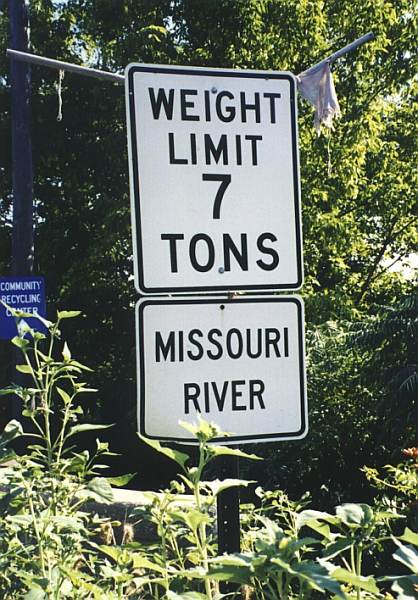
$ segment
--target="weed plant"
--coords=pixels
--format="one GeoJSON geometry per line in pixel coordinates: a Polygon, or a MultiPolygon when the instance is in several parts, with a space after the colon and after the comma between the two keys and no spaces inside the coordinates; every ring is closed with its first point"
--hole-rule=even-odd
{"type": "Polygon", "coordinates": [[[256,489],[257,503],[243,506],[241,518],[242,551],[231,555],[218,555],[216,530],[216,503],[220,492],[235,486],[248,486],[250,482],[236,479],[206,480],[207,466],[218,456],[232,455],[257,461],[256,456],[216,443],[216,439],[226,435],[217,425],[203,421],[181,424],[195,436],[199,459],[194,465],[186,452],[163,446],[160,442],[142,438],[150,446],[176,463],[181,474],[165,491],[139,493],[143,503],[132,512],[131,519],[153,524],[155,535],[153,542],[135,540],[128,526],[120,546],[115,543],[111,522],[98,518],[87,501],[112,502],[112,485],[127,483],[129,476],[114,479],[100,476],[106,465],[101,461],[111,453],[107,445],[97,440],[95,452],[78,451],[74,445],[75,436],[85,431],[100,430],[108,426],[83,422],[83,398],[94,391],[83,381],[90,369],[73,358],[67,344],[61,340],[60,326],[63,320],[78,316],[78,311],[60,311],[54,323],[39,317],[48,333],[41,333],[27,326],[25,313],[14,311],[20,333],[11,341],[21,352],[22,360],[16,369],[30,381],[27,385],[13,385],[0,391],[0,395],[13,394],[22,401],[22,413],[30,424],[27,432],[17,420],[11,421],[0,436],[0,558],[0,598],[7,600],[52,600],[71,599],[120,600],[127,598],[146,600],[218,600],[222,598],[264,600],[352,599],[356,600],[383,599],[412,600],[418,598],[418,532],[411,515],[418,496],[417,484],[418,450],[412,447],[406,451],[408,462],[397,467],[387,467],[385,475],[366,469],[367,476],[381,492],[375,505],[347,503],[337,507],[333,513],[310,509],[308,494],[298,501],[291,501],[283,491],[256,489]],[[392,556],[401,573],[389,576],[377,576],[370,566],[382,556],[392,556]],[[11,447],[20,436],[29,441],[26,453],[18,454],[11,447]],[[224,581],[237,583],[237,592],[222,593],[224,581]]]}

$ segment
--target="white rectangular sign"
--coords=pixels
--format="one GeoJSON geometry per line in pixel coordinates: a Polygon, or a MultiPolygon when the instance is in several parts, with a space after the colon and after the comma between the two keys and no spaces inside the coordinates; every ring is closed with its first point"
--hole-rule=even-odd
{"type": "Polygon", "coordinates": [[[303,278],[296,105],[296,80],[290,73],[131,64],[125,69],[135,273],[136,290],[145,294],[242,290],[281,290],[301,288],[303,278]]]}
{"type": "Polygon", "coordinates": [[[138,426],[140,433],[149,438],[188,443],[193,443],[193,437],[179,425],[179,421],[196,422],[199,416],[208,421],[213,421],[233,436],[217,439],[223,443],[284,440],[303,438],[307,432],[307,408],[304,359],[304,321],[302,300],[295,296],[262,297],[165,299],[161,298],[147,299],[138,302],[136,312],[138,376],[138,426]]]}

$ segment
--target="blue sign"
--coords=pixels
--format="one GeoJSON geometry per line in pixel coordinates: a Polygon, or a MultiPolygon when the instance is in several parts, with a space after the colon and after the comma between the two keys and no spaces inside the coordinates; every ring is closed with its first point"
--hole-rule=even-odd
{"type": "MultiPolygon", "coordinates": [[[[0,277],[0,300],[12,308],[33,314],[37,314],[46,319],[46,306],[45,283],[43,277],[0,277]]],[[[0,339],[9,340],[18,335],[16,320],[5,306],[0,303],[0,339]]],[[[48,331],[38,318],[23,317],[24,319],[32,329],[43,332],[48,331]]]]}

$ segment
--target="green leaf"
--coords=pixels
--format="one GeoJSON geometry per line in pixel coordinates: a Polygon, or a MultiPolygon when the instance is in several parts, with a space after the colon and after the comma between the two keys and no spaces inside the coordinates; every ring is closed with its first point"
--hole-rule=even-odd
{"type": "Polygon", "coordinates": [[[67,362],[71,360],[71,353],[68,346],[67,342],[65,342],[64,345],[62,352],[62,355],[64,359],[64,361],[68,361],[67,362]]]}
{"type": "Polygon", "coordinates": [[[3,431],[0,435],[0,448],[1,448],[7,445],[14,439],[22,435],[23,434],[23,430],[22,426],[19,421],[14,420],[10,420],[6,425],[3,431]]]}
{"type": "Polygon", "coordinates": [[[16,454],[12,449],[4,448],[0,448],[0,465],[1,465],[12,460],[16,459],[16,454]]]}
{"type": "MultiPolygon", "coordinates": [[[[92,580],[87,574],[61,566],[60,569],[64,574],[65,572],[74,585],[79,586],[83,590],[93,593],[93,597],[90,594],[85,597],[92,598],[95,600],[103,600],[103,591],[102,586],[98,586],[92,583],[88,579],[92,580]]],[[[109,596],[109,600],[110,600],[111,596],[109,596]]]]}
{"type": "Polygon", "coordinates": [[[107,503],[108,502],[113,502],[113,491],[111,486],[109,482],[102,477],[95,477],[89,481],[85,488],[90,494],[92,493],[98,500],[98,502],[102,502],[103,500],[107,503]]]}
{"type": "Polygon", "coordinates": [[[160,442],[156,440],[152,440],[141,435],[142,434],[136,433],[141,440],[154,449],[177,463],[184,469],[186,464],[189,459],[189,455],[179,451],[166,447],[161,446],[160,442]]]}
{"type": "Polygon", "coordinates": [[[394,558],[409,568],[414,574],[418,574],[418,551],[411,546],[407,546],[402,544],[395,539],[395,543],[398,545],[398,549],[393,555],[394,558]]]}
{"type": "Polygon", "coordinates": [[[404,518],[403,516],[390,511],[376,511],[375,516],[376,520],[381,521],[385,521],[393,519],[400,519],[404,518]]]}
{"type": "Polygon", "coordinates": [[[33,333],[33,337],[35,341],[38,341],[46,339],[46,335],[38,331],[34,331],[33,333]]]}
{"type": "Polygon", "coordinates": [[[340,554],[348,549],[353,545],[354,541],[350,539],[345,538],[341,538],[334,542],[327,545],[323,553],[324,558],[330,559],[340,554]]]}
{"type": "Polygon", "coordinates": [[[234,582],[243,585],[250,585],[252,582],[252,575],[249,569],[242,569],[239,567],[230,566],[226,565],[218,565],[209,569],[209,577],[218,581],[234,582]]]}
{"type": "Polygon", "coordinates": [[[287,538],[286,541],[289,540],[289,541],[286,547],[287,548],[292,550],[293,553],[303,548],[308,549],[313,545],[317,545],[321,544],[320,540],[310,537],[303,537],[303,538],[292,540],[291,538],[287,538]]]}
{"type": "Polygon", "coordinates": [[[146,569],[154,571],[160,573],[165,573],[165,569],[153,562],[146,558],[143,554],[137,553],[131,553],[130,558],[133,562],[133,567],[137,569],[146,569]]]}
{"type": "Polygon", "coordinates": [[[313,510],[305,510],[297,515],[296,522],[297,529],[298,531],[305,526],[309,527],[321,535],[327,540],[331,540],[332,536],[329,524],[337,525],[341,520],[337,517],[325,512],[313,510]]]}
{"type": "Polygon", "coordinates": [[[62,311],[57,311],[57,315],[58,319],[64,319],[73,318],[77,317],[83,313],[80,311],[68,311],[64,310],[62,311]]]}
{"type": "Polygon", "coordinates": [[[242,458],[246,458],[254,460],[263,460],[263,458],[253,454],[249,454],[242,451],[238,449],[227,446],[221,446],[209,445],[209,452],[214,456],[236,456],[242,458]]]}
{"type": "Polygon", "coordinates": [[[61,397],[65,405],[67,405],[71,403],[71,398],[67,392],[66,392],[62,389],[58,387],[56,389],[58,393],[61,397]]]}
{"type": "Polygon", "coordinates": [[[0,391],[0,396],[3,395],[14,394],[23,400],[27,400],[32,395],[38,392],[39,390],[32,388],[26,388],[13,384],[7,387],[0,391]]]}
{"type": "Polygon", "coordinates": [[[418,533],[413,532],[413,531],[408,528],[406,528],[402,536],[400,536],[399,540],[418,546],[418,533]]]}
{"type": "MultiPolygon", "coordinates": [[[[221,581],[235,582],[241,584],[251,584],[254,574],[255,576],[253,564],[252,555],[238,554],[231,555],[219,556],[210,561],[208,574],[211,579],[215,579],[221,581]]],[[[265,562],[266,558],[264,555],[259,557],[261,563],[265,562]]]]}
{"type": "Polygon", "coordinates": [[[19,348],[23,351],[30,345],[30,343],[27,339],[19,337],[20,336],[14,336],[16,337],[12,338],[11,343],[18,347],[19,348]]]}
{"type": "Polygon", "coordinates": [[[220,436],[225,436],[230,435],[221,430],[217,424],[208,422],[200,417],[199,416],[197,425],[192,423],[183,421],[179,421],[179,425],[191,433],[198,439],[202,441],[208,442],[213,439],[220,436]]]}
{"type": "Polygon", "coordinates": [[[17,329],[19,337],[23,337],[28,333],[32,335],[34,331],[30,326],[24,319],[21,318],[16,320],[17,329]]]}
{"type": "Polygon", "coordinates": [[[0,389],[0,396],[13,394],[16,393],[16,388],[11,386],[9,387],[0,389]]]}
{"type": "MultiPolygon", "coordinates": [[[[52,328],[54,324],[50,321],[46,319],[37,313],[30,316],[37,319],[48,329],[52,328]]],[[[45,338],[45,336],[42,337],[45,338]]]]}
{"type": "Polygon", "coordinates": [[[379,594],[379,590],[376,584],[376,582],[373,576],[366,577],[357,575],[351,572],[344,568],[337,568],[331,572],[331,576],[339,582],[349,584],[355,588],[359,588],[369,592],[373,594],[379,594]]]}
{"type": "Polygon", "coordinates": [[[327,522],[331,524],[339,524],[339,519],[335,517],[335,516],[323,511],[320,511],[308,509],[301,512],[298,516],[298,523],[302,526],[307,522],[311,520],[322,520],[327,522]]]}
{"type": "Polygon", "coordinates": [[[31,515],[19,514],[15,515],[9,515],[5,518],[12,523],[19,524],[17,525],[24,526],[28,526],[33,523],[33,519],[31,515]]]}
{"type": "Polygon", "coordinates": [[[71,366],[90,372],[93,372],[93,369],[90,368],[75,360],[71,360],[70,365],[71,363],[71,366]]]}
{"type": "Polygon", "coordinates": [[[56,525],[58,529],[62,529],[77,532],[82,528],[82,520],[74,516],[73,517],[69,516],[63,516],[59,515],[57,516],[51,516],[50,518],[52,523],[56,525]]]}
{"type": "Polygon", "coordinates": [[[96,545],[95,543],[90,544],[95,548],[98,548],[101,552],[105,554],[111,558],[116,562],[118,562],[124,551],[124,550],[117,546],[100,545],[96,545]]]}
{"type": "Polygon", "coordinates": [[[355,528],[368,525],[373,522],[374,513],[370,506],[366,504],[361,504],[347,503],[336,507],[336,514],[344,524],[351,528],[355,528]]]}
{"type": "Polygon", "coordinates": [[[236,479],[232,479],[230,478],[222,480],[217,479],[212,481],[208,481],[202,482],[202,485],[210,489],[211,493],[216,496],[221,492],[227,489],[234,487],[240,487],[238,486],[246,487],[250,484],[255,482],[255,481],[236,479]]]}
{"type": "Polygon", "coordinates": [[[28,365],[16,365],[16,367],[15,367],[18,372],[26,374],[31,374],[32,372],[32,370],[30,366],[28,365]]]}
{"type": "Polygon", "coordinates": [[[344,600],[346,599],[346,595],[341,589],[340,585],[336,580],[329,576],[327,570],[320,565],[311,561],[304,561],[296,565],[294,569],[295,574],[301,579],[301,576],[309,582],[310,586],[322,592],[329,591],[333,593],[335,598],[340,598],[344,600]]]}
{"type": "Polygon", "coordinates": [[[0,302],[10,313],[15,319],[30,318],[34,317],[35,316],[31,313],[17,309],[14,308],[10,306],[6,303],[4,301],[0,300],[0,302]]]}
{"type": "Polygon", "coordinates": [[[198,510],[188,510],[184,513],[178,513],[182,518],[183,521],[187,524],[190,529],[195,531],[202,525],[209,525],[211,521],[208,515],[198,510]]]}
{"type": "Polygon", "coordinates": [[[107,480],[103,478],[95,477],[87,483],[87,484],[77,495],[83,498],[88,498],[100,503],[111,503],[114,499],[112,488],[107,480]]]}
{"type": "Polygon", "coordinates": [[[246,554],[242,553],[236,553],[234,554],[218,556],[210,560],[212,564],[229,566],[244,567],[251,567],[253,560],[253,555],[250,553],[246,554]]]}
{"type": "Polygon", "coordinates": [[[113,477],[108,477],[104,478],[109,482],[110,485],[117,487],[122,487],[128,483],[135,477],[136,473],[129,473],[124,475],[113,477]]]}
{"type": "Polygon", "coordinates": [[[418,577],[408,576],[404,576],[397,578],[392,586],[392,590],[397,593],[397,600],[416,600],[417,596],[418,577]]]}
{"type": "Polygon", "coordinates": [[[106,425],[102,424],[91,424],[85,423],[83,424],[79,424],[72,427],[67,435],[67,438],[82,432],[96,430],[102,430],[107,429],[114,426],[113,425],[113,424],[106,425]]]}

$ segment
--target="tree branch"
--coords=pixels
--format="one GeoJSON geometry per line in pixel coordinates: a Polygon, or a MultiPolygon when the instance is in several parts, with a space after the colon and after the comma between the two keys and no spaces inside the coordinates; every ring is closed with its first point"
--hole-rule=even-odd
{"type": "Polygon", "coordinates": [[[383,242],[381,247],[375,259],[363,285],[357,297],[356,302],[360,303],[371,284],[376,279],[376,275],[375,273],[381,260],[390,244],[404,231],[413,223],[418,219],[414,217],[407,222],[404,226],[399,229],[396,233],[394,232],[397,221],[397,217],[395,217],[391,224],[387,235],[383,242]]]}
{"type": "Polygon", "coordinates": [[[409,252],[410,251],[405,251],[405,252],[401,254],[394,260],[388,265],[383,268],[378,272],[374,274],[372,278],[370,283],[372,283],[386,272],[391,269],[394,265],[404,258],[409,252]]]}

